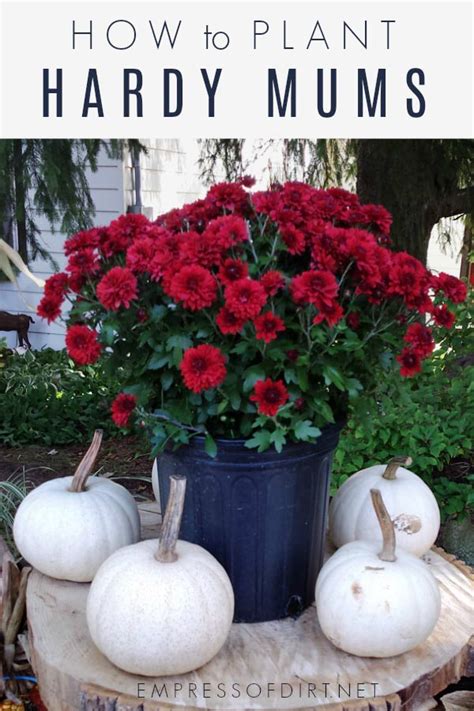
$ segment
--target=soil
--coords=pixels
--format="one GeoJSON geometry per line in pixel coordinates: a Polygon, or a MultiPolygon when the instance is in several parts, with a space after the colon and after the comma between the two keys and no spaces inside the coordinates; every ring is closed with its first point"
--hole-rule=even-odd
{"type": "MultiPolygon", "coordinates": [[[[72,474],[88,447],[89,442],[82,444],[76,444],[53,447],[34,445],[12,448],[0,446],[0,482],[15,474],[23,473],[32,488],[50,479],[72,474]]],[[[151,474],[152,462],[146,444],[141,438],[129,437],[105,440],[95,466],[97,473],[111,475],[113,479],[124,486],[135,496],[148,499],[153,498],[151,483],[151,474]]]]}

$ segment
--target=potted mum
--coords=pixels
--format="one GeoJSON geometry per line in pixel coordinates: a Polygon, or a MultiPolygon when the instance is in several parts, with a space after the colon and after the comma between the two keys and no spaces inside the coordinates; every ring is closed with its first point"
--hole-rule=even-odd
{"type": "Polygon", "coordinates": [[[290,183],[251,193],[252,180],[214,185],[204,199],[162,215],[154,224],[137,214],[124,215],[105,227],[78,233],[66,241],[67,269],[48,280],[38,313],[50,320],[59,317],[65,297],[71,302],[66,339],[67,351],[79,366],[94,362],[103,354],[123,380],[123,390],[112,403],[112,416],[118,427],[126,427],[135,416],[148,428],[158,461],[162,502],[166,502],[170,473],[179,472],[188,476],[188,492],[181,536],[207,547],[226,567],[236,593],[236,621],[259,621],[297,614],[313,600],[315,579],[322,561],[331,461],[349,400],[374,384],[386,368],[399,368],[402,376],[413,377],[433,350],[438,329],[451,328],[455,319],[448,305],[465,299],[465,284],[447,274],[434,275],[408,253],[391,251],[389,243],[390,215],[382,206],[361,205],[357,196],[340,189],[319,190],[305,184],[290,183]]]}

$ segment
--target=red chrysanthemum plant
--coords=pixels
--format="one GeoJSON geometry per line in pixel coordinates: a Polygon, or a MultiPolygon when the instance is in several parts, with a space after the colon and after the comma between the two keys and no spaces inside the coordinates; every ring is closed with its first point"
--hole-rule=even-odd
{"type": "Polygon", "coordinates": [[[65,250],[69,260],[65,272],[49,278],[37,313],[50,322],[59,316],[65,298],[73,304],[67,316],[66,348],[78,365],[86,365],[104,356],[124,384],[110,410],[117,427],[127,427],[136,415],[151,428],[155,449],[186,443],[192,436],[205,435],[208,452],[215,453],[215,438],[245,438],[249,447],[281,449],[287,441],[315,442],[321,427],[343,416],[349,399],[378,380],[383,362],[407,377],[416,376],[442,336],[455,323],[455,305],[466,298],[466,285],[450,274],[433,275],[414,256],[390,250],[390,214],[381,206],[361,205],[357,196],[340,189],[319,190],[305,184],[289,183],[261,192],[250,192],[251,180],[214,185],[204,199],[163,215],[153,223],[140,215],[124,215],[106,227],[78,233],[67,240],[65,250]]]}

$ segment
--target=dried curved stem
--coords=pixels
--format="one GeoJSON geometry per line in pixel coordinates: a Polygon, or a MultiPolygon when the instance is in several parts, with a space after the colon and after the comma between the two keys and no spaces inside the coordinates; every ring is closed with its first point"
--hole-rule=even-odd
{"type": "Polygon", "coordinates": [[[75,492],[81,492],[85,490],[87,480],[91,472],[100,449],[103,435],[103,430],[96,430],[91,444],[89,448],[75,471],[72,482],[70,487],[70,491],[75,492]]]}
{"type": "Polygon", "coordinates": [[[158,549],[155,554],[155,559],[162,563],[171,563],[177,560],[175,549],[179,534],[184,504],[186,488],[186,477],[177,475],[170,475],[170,491],[164,517],[159,545],[158,549]]]}
{"type": "Polygon", "coordinates": [[[392,522],[389,514],[381,496],[380,490],[371,488],[370,492],[373,506],[381,529],[383,540],[383,546],[382,550],[379,554],[379,558],[383,561],[388,562],[393,562],[397,560],[395,553],[396,543],[394,526],[392,522]]]}
{"type": "Polygon", "coordinates": [[[396,472],[400,466],[409,466],[413,463],[411,457],[407,456],[398,456],[392,458],[387,465],[383,475],[383,478],[390,480],[396,479],[396,472]]]}

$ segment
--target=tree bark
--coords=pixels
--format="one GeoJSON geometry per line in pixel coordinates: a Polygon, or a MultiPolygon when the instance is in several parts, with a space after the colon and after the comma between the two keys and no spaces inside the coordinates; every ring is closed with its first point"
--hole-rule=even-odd
{"type": "Polygon", "coordinates": [[[14,169],[15,201],[16,205],[16,220],[18,244],[18,251],[24,262],[28,264],[28,244],[26,214],[26,198],[27,198],[24,180],[24,172],[22,140],[14,140],[14,162],[13,160],[14,169]]]}
{"type": "Polygon", "coordinates": [[[458,184],[458,176],[455,164],[443,150],[440,142],[425,140],[359,140],[357,146],[357,190],[362,202],[383,204],[393,215],[392,237],[393,249],[406,251],[426,263],[429,240],[433,226],[443,217],[472,212],[474,185],[460,191],[458,184]]]}

